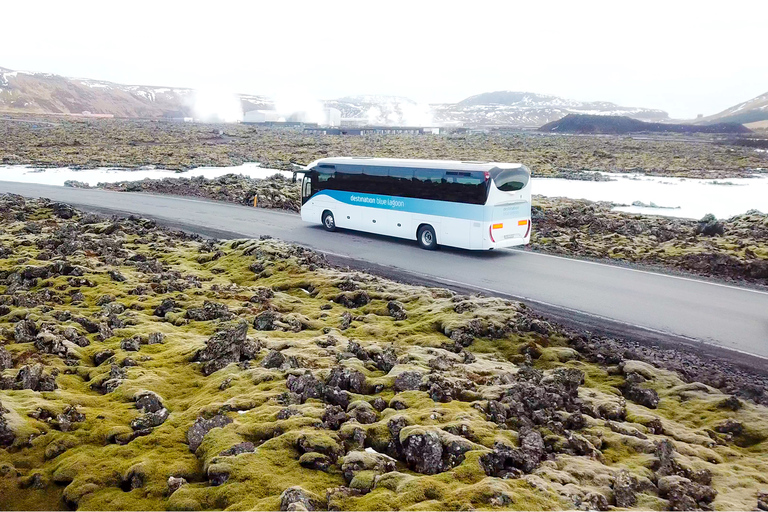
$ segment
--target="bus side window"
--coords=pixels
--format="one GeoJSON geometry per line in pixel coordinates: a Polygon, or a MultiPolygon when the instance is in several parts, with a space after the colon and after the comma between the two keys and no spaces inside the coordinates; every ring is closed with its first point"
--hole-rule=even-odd
{"type": "Polygon", "coordinates": [[[390,167],[388,174],[387,185],[388,195],[407,197],[413,197],[413,183],[414,169],[405,167],[390,167]]]}
{"type": "Polygon", "coordinates": [[[444,182],[444,171],[439,169],[415,169],[414,174],[414,195],[419,198],[437,200],[446,200],[443,182],[444,182]]]}

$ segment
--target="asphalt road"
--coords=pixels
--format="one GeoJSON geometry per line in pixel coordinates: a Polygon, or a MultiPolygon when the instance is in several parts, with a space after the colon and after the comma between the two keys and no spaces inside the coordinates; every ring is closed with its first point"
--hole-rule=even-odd
{"type": "Polygon", "coordinates": [[[88,190],[0,181],[0,193],[10,192],[29,197],[46,197],[90,210],[140,214],[172,226],[220,238],[270,236],[301,244],[326,253],[335,262],[415,283],[437,285],[464,291],[477,291],[524,300],[537,310],[567,325],[585,327],[600,334],[621,335],[661,345],[685,345],[689,350],[721,356],[756,367],[768,365],[752,356],[768,359],[768,292],[705,281],[517,250],[476,252],[443,248],[433,252],[422,250],[413,242],[351,232],[328,232],[302,222],[296,214],[196,199],[146,194],[88,190]]]}

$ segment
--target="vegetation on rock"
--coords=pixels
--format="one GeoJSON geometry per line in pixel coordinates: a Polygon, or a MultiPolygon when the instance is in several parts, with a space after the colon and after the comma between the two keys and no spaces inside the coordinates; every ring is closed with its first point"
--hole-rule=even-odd
{"type": "Polygon", "coordinates": [[[290,162],[308,163],[316,159],[331,156],[359,156],[523,162],[531,168],[536,176],[557,176],[561,173],[588,170],[624,172],[644,172],[651,175],[720,178],[747,176],[758,170],[768,168],[768,155],[740,145],[724,144],[705,135],[682,138],[667,135],[656,140],[634,139],[630,137],[599,137],[546,135],[530,133],[487,134],[342,136],[305,134],[295,129],[272,129],[246,125],[220,125],[124,120],[63,121],[54,117],[58,125],[50,126],[0,120],[0,164],[29,164],[37,166],[67,166],[79,168],[110,166],[133,168],[151,165],[169,169],[184,170],[202,166],[230,166],[256,161],[269,168],[290,169],[290,162]]]}
{"type": "MultiPolygon", "coordinates": [[[[100,218],[48,201],[0,195],[0,327],[3,339],[0,354],[0,493],[4,509],[284,510],[479,509],[741,509],[754,508],[768,487],[768,413],[764,378],[754,375],[743,377],[724,370],[716,388],[659,366],[627,345],[560,329],[516,302],[411,286],[329,267],[320,254],[271,240],[208,241],[158,228],[145,218],[100,218]]],[[[693,366],[682,354],[667,359],[693,366]]]]}

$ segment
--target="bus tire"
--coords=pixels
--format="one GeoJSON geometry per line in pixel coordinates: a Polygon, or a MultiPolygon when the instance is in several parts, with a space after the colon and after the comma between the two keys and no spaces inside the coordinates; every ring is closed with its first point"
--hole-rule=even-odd
{"type": "Polygon", "coordinates": [[[322,215],[322,222],[323,228],[327,231],[335,231],[336,229],[335,219],[332,212],[325,210],[322,215]]]}
{"type": "Polygon", "coordinates": [[[419,244],[421,248],[428,250],[435,250],[437,247],[437,241],[435,232],[431,225],[422,225],[418,230],[417,235],[417,239],[419,244]]]}

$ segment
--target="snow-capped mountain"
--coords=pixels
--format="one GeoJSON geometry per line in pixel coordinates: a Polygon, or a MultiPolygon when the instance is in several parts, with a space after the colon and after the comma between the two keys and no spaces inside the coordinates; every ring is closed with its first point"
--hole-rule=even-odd
{"type": "MultiPolygon", "coordinates": [[[[226,110],[225,120],[239,120],[246,111],[276,109],[272,98],[250,94],[230,95],[223,99],[217,94],[207,96],[190,88],[128,85],[86,78],[69,78],[53,74],[16,71],[0,68],[0,111],[52,114],[101,114],[133,118],[192,117],[200,118],[217,117],[212,113],[226,110]]],[[[353,124],[399,126],[432,126],[439,125],[477,127],[538,127],[570,114],[621,115],[648,121],[669,121],[667,113],[656,109],[623,107],[607,102],[582,102],[558,97],[525,92],[497,91],[472,96],[454,104],[423,104],[400,96],[361,95],[317,102],[317,106],[332,107],[341,111],[342,124],[353,124]]]]}
{"type": "Polygon", "coordinates": [[[768,92],[749,100],[738,104],[714,115],[698,119],[696,123],[721,123],[725,122],[745,124],[749,127],[754,124],[756,128],[759,125],[768,125],[768,92]]]}
{"type": "MultiPolygon", "coordinates": [[[[80,114],[84,112],[122,117],[156,118],[161,117],[190,117],[194,115],[196,90],[188,88],[117,84],[112,82],[83,78],[70,78],[52,74],[11,70],[0,67],[0,111],[58,114],[80,114]]],[[[271,107],[271,102],[266,98],[254,95],[235,95],[235,104],[239,101],[241,110],[245,111],[271,107]]]]}
{"type": "Polygon", "coordinates": [[[624,107],[608,102],[585,102],[527,92],[497,91],[472,96],[454,104],[433,105],[436,121],[444,123],[458,123],[464,126],[492,126],[537,127],[571,114],[610,115],[621,115],[641,120],[664,121],[669,119],[666,112],[656,109],[624,107]]]}

